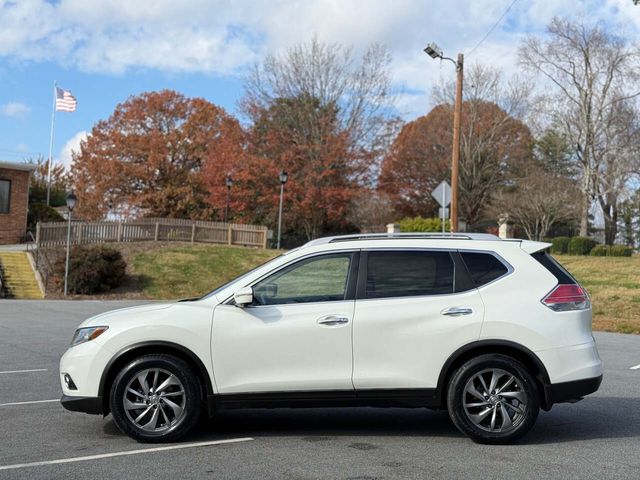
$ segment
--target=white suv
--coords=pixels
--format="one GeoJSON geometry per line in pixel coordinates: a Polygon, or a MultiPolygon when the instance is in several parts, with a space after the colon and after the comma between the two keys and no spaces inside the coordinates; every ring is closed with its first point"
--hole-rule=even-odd
{"type": "Polygon", "coordinates": [[[526,433],[535,423],[540,408],[548,411],[555,402],[572,402],[599,389],[603,369],[591,331],[591,308],[587,293],[546,251],[550,244],[522,240],[505,241],[488,234],[384,234],[342,236],[316,240],[274,259],[197,300],[133,307],[94,316],[80,325],[59,364],[65,409],[107,415],[110,411],[118,428],[139,441],[174,441],[196,425],[202,412],[210,416],[223,409],[246,408],[351,406],[447,408],[456,427],[477,442],[501,444],[512,442],[526,433]]]}

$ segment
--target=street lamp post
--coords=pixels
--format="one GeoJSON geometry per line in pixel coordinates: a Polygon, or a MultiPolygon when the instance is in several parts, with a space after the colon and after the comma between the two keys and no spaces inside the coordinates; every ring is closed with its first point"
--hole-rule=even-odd
{"type": "Polygon", "coordinates": [[[74,193],[72,192],[66,197],[66,202],[68,210],[68,227],[67,232],[66,255],[65,267],[64,286],[64,296],[67,296],[68,292],[68,282],[69,264],[70,252],[71,230],[71,222],[72,212],[76,204],[77,199],[74,193]]]}
{"type": "Polygon", "coordinates": [[[227,176],[226,180],[227,194],[225,212],[225,216],[224,220],[226,224],[227,223],[229,217],[228,217],[230,205],[230,196],[231,188],[233,184],[233,179],[229,176],[227,176]]]}
{"type": "Polygon", "coordinates": [[[458,232],[458,186],[459,168],[460,146],[460,131],[462,100],[463,80],[463,72],[464,56],[460,52],[457,57],[457,61],[448,57],[444,57],[441,49],[435,43],[431,43],[423,50],[434,59],[438,58],[451,61],[456,67],[457,77],[454,109],[453,136],[451,184],[451,232],[458,232]]]}
{"type": "Polygon", "coordinates": [[[284,186],[288,179],[288,175],[286,171],[282,170],[279,175],[280,185],[280,198],[279,205],[278,226],[277,249],[280,249],[281,241],[282,218],[283,202],[284,186]]]}

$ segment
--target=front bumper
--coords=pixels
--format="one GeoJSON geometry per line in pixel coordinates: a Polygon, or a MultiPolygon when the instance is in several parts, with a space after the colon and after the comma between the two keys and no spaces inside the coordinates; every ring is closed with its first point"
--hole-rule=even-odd
{"type": "Polygon", "coordinates": [[[580,400],[585,396],[598,390],[604,376],[600,375],[601,376],[560,383],[544,385],[545,406],[547,410],[554,404],[559,403],[574,402],[580,400]]]}
{"type": "Polygon", "coordinates": [[[99,415],[103,413],[103,401],[102,397],[78,397],[63,395],[60,401],[63,407],[69,411],[73,411],[99,415]]]}

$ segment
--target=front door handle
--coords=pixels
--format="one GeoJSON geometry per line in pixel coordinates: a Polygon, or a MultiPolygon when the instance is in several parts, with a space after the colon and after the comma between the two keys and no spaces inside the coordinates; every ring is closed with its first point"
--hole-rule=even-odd
{"type": "Polygon", "coordinates": [[[349,323],[349,317],[341,315],[328,315],[318,319],[317,322],[318,324],[328,326],[336,326],[349,323]]]}
{"type": "Polygon", "coordinates": [[[473,309],[466,307],[452,307],[441,311],[442,316],[443,315],[456,317],[465,315],[469,315],[473,313],[473,309]]]}

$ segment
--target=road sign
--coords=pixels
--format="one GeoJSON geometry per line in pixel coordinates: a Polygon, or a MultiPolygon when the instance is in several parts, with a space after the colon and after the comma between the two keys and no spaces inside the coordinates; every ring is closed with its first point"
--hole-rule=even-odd
{"type": "Polygon", "coordinates": [[[445,219],[449,217],[449,208],[439,208],[439,215],[438,213],[439,218],[443,218],[445,219]]]}
{"type": "Polygon", "coordinates": [[[451,198],[451,189],[447,181],[442,181],[438,186],[431,194],[434,198],[439,203],[441,207],[446,207],[450,204],[451,198]]]}

